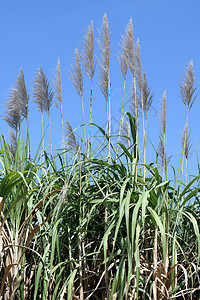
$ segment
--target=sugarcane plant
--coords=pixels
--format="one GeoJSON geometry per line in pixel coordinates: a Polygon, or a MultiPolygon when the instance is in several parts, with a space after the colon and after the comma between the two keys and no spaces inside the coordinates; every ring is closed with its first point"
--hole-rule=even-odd
{"type": "Polygon", "coordinates": [[[156,100],[143,70],[139,40],[134,44],[132,18],[128,24],[118,50],[119,71],[123,78],[121,111],[116,136],[111,130],[111,106],[113,105],[111,87],[111,36],[106,13],[99,31],[97,58],[95,62],[95,43],[93,21],[90,25],[81,45],[81,50],[75,49],[74,60],[70,68],[70,78],[81,101],[83,134],[79,137],[73,123],[64,114],[63,90],[60,60],[58,60],[54,83],[55,94],[60,112],[62,131],[62,149],[53,152],[52,133],[55,129],[51,127],[50,112],[53,108],[54,93],[47,76],[40,66],[34,77],[32,94],[34,103],[41,114],[42,132],[36,153],[30,152],[29,116],[29,94],[26,88],[23,69],[19,74],[5,104],[5,112],[3,118],[10,127],[10,139],[0,136],[0,299],[32,299],[66,300],[113,299],[198,299],[200,270],[200,215],[199,186],[200,172],[194,177],[187,176],[190,151],[189,132],[189,113],[197,97],[197,92],[192,61],[190,61],[180,84],[181,98],[187,109],[186,125],[182,138],[182,152],[177,169],[169,166],[169,157],[167,153],[167,95],[165,90],[161,98],[161,108],[159,116],[160,129],[157,148],[150,149],[151,133],[146,123],[150,119],[151,102],[156,100]],[[103,128],[94,122],[96,116],[92,114],[92,105],[97,96],[93,96],[95,82],[94,72],[98,72],[97,84],[100,89],[99,97],[105,98],[107,127],[103,128]],[[48,118],[50,149],[44,146],[45,111],[48,118]],[[93,131],[98,131],[99,145],[93,145],[93,131]],[[125,111],[125,92],[129,95],[129,111],[125,111]],[[155,161],[148,161],[148,151],[155,151],[155,161]],[[88,87],[89,93],[88,106],[84,92],[88,87]],[[89,79],[89,88],[84,80],[85,74],[89,79]],[[183,181],[184,159],[186,176],[183,181]],[[127,86],[130,80],[131,84],[129,94],[127,86]],[[85,113],[88,107],[89,119],[85,113]]]}

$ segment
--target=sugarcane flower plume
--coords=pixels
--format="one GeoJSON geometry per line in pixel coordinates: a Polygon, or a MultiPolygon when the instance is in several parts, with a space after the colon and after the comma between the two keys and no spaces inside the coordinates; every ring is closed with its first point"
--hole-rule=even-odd
{"type": "Polygon", "coordinates": [[[100,65],[99,76],[99,85],[100,89],[104,96],[107,102],[108,100],[109,91],[110,77],[109,79],[110,73],[109,75],[110,69],[110,34],[109,30],[108,19],[106,14],[104,14],[102,26],[100,31],[99,32],[100,39],[98,41],[99,49],[101,57],[100,62],[99,60],[100,65]]]}
{"type": "Polygon", "coordinates": [[[76,153],[79,147],[79,145],[77,141],[73,130],[71,126],[68,121],[65,121],[65,144],[67,148],[68,148],[70,152],[75,153],[76,153]]]}
{"type": "Polygon", "coordinates": [[[93,78],[95,70],[94,57],[94,40],[93,27],[93,23],[92,21],[90,27],[89,25],[88,31],[84,37],[84,40],[82,46],[83,50],[82,57],[85,69],[88,76],[91,80],[93,78]]]}
{"type": "Polygon", "coordinates": [[[140,108],[144,110],[145,115],[147,115],[147,113],[152,103],[154,96],[154,95],[151,90],[151,88],[150,88],[148,83],[147,80],[145,72],[144,73],[142,85],[143,102],[143,109],[142,107],[142,103],[140,100],[139,103],[140,108]]]}
{"type": "Polygon", "coordinates": [[[62,93],[61,76],[60,60],[58,57],[57,67],[57,71],[55,75],[54,73],[54,79],[53,83],[55,88],[56,93],[56,97],[58,101],[61,104],[59,105],[56,100],[54,102],[56,107],[60,110],[61,110],[62,100],[62,93]]]}
{"type": "Polygon", "coordinates": [[[24,75],[23,69],[21,67],[20,72],[20,74],[18,76],[15,84],[14,87],[15,90],[21,106],[21,112],[23,117],[27,120],[28,116],[28,108],[30,96],[28,94],[26,87],[24,75]]]}
{"type": "Polygon", "coordinates": [[[21,106],[19,100],[18,95],[15,89],[12,89],[9,96],[8,100],[6,101],[4,105],[6,109],[5,112],[5,116],[4,114],[3,118],[11,128],[15,130],[17,135],[17,129],[18,131],[21,121],[21,106]]]}
{"type": "Polygon", "coordinates": [[[138,38],[136,45],[135,57],[136,69],[136,79],[137,83],[140,93],[142,92],[143,81],[142,74],[141,58],[140,49],[140,45],[139,40],[138,38]]]}
{"type": "Polygon", "coordinates": [[[197,87],[195,81],[193,66],[193,61],[191,60],[188,64],[185,75],[183,76],[181,76],[181,82],[179,85],[181,98],[185,106],[190,110],[193,104],[197,97],[196,91],[197,87]]]}
{"type": "Polygon", "coordinates": [[[42,113],[44,111],[48,113],[53,102],[53,99],[54,93],[50,87],[50,83],[47,78],[47,77],[42,68],[41,66],[38,70],[38,71],[35,76],[34,81],[33,91],[34,101],[36,103],[38,110],[42,113]]]}
{"type": "Polygon", "coordinates": [[[81,64],[80,56],[79,53],[78,48],[76,48],[74,54],[74,64],[71,65],[71,67],[72,71],[69,71],[70,75],[70,78],[75,87],[75,89],[79,96],[82,97],[83,93],[83,72],[81,64]]]}
{"type": "Polygon", "coordinates": [[[127,73],[129,65],[129,48],[130,44],[129,39],[130,37],[128,33],[128,27],[127,25],[126,31],[124,36],[122,36],[122,41],[123,42],[119,43],[121,50],[121,52],[118,51],[118,59],[120,66],[121,72],[124,79],[125,80],[127,73]]]}
{"type": "Polygon", "coordinates": [[[187,160],[192,154],[192,150],[191,152],[192,145],[191,145],[189,137],[188,128],[187,124],[186,124],[182,133],[181,137],[182,147],[184,151],[184,155],[187,160]]]}
{"type": "Polygon", "coordinates": [[[128,25],[126,29],[126,49],[127,53],[128,61],[129,68],[133,76],[135,76],[135,65],[134,48],[134,44],[133,29],[133,25],[132,18],[131,18],[128,25]]]}

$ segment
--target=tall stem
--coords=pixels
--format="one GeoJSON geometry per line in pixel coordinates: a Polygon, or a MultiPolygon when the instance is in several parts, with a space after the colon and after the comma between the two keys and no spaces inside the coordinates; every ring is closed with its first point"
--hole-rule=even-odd
{"type": "Polygon", "coordinates": [[[137,169],[138,159],[138,155],[139,139],[138,122],[138,108],[137,97],[136,82],[136,78],[134,73],[133,80],[134,95],[135,109],[136,125],[136,148],[135,146],[136,151],[135,155],[136,159],[135,174],[135,180],[137,183],[137,169]]]}
{"type": "Polygon", "coordinates": [[[84,128],[84,133],[85,147],[86,145],[86,136],[85,121],[84,107],[83,100],[83,94],[81,94],[82,109],[83,120],[84,128]]]}
{"type": "Polygon", "coordinates": [[[185,178],[185,183],[187,183],[187,162],[188,158],[185,155],[185,150],[187,146],[187,141],[188,143],[187,139],[188,133],[188,127],[189,111],[189,107],[187,110],[186,124],[185,127],[184,139],[183,148],[183,153],[182,164],[181,173],[183,177],[183,170],[184,162],[184,158],[186,158],[186,163],[185,178]]]}
{"type": "Polygon", "coordinates": [[[82,217],[82,174],[81,169],[82,167],[80,159],[80,154],[79,157],[80,164],[79,164],[80,182],[80,191],[79,189],[80,197],[80,215],[79,220],[80,230],[78,234],[79,240],[79,267],[80,285],[80,300],[84,300],[84,296],[83,279],[83,272],[82,255],[82,237],[81,233],[82,219],[83,215],[82,217]]]}
{"type": "Polygon", "coordinates": [[[119,129],[118,138],[117,148],[115,160],[117,160],[117,156],[119,148],[119,144],[120,140],[121,129],[123,125],[123,113],[124,103],[125,93],[126,81],[126,77],[125,75],[123,90],[122,106],[121,111],[120,125],[119,129]]]}
{"type": "MultiPolygon", "coordinates": [[[[110,71],[108,74],[108,102],[107,100],[108,106],[107,104],[108,112],[107,111],[108,119],[108,133],[109,143],[108,156],[108,160],[110,164],[111,152],[110,150],[111,146],[111,142],[110,138],[111,132],[111,113],[110,96],[110,71]]],[[[109,277],[107,269],[107,264],[106,259],[107,257],[108,241],[106,243],[106,253],[104,253],[105,265],[105,281],[106,285],[107,299],[109,299],[109,287],[108,280],[109,282],[109,277]]],[[[105,206],[105,231],[106,233],[108,218],[108,213],[109,213],[108,209],[108,205],[106,203],[105,206]]],[[[107,188],[106,197],[108,194],[108,190],[107,188]]],[[[108,177],[109,175],[109,170],[108,172],[108,177]]]]}
{"type": "MultiPolygon", "coordinates": [[[[189,107],[187,110],[187,114],[186,129],[186,142],[189,143],[188,139],[187,141],[188,135],[188,126],[189,112],[189,107]]],[[[186,158],[185,174],[185,183],[187,186],[187,171],[188,159],[188,155],[186,158]]],[[[188,150],[189,152],[189,149],[188,150]]]]}
{"type": "Polygon", "coordinates": [[[50,139],[50,143],[51,157],[52,155],[52,143],[51,130],[50,116],[50,112],[48,110],[48,115],[49,125],[49,129],[50,139]]]}
{"type": "MultiPolygon", "coordinates": [[[[146,163],[146,131],[145,118],[144,105],[143,92],[142,90],[141,96],[142,112],[143,129],[143,162],[145,166],[146,163]]],[[[144,168],[143,179],[145,183],[145,177],[146,169],[144,165],[144,168]]]]}
{"type": "Polygon", "coordinates": [[[43,157],[43,164],[44,162],[44,123],[43,116],[43,112],[41,112],[41,116],[42,126],[42,143],[43,157]]]}
{"type": "Polygon", "coordinates": [[[145,113],[144,124],[144,146],[143,144],[144,150],[143,148],[144,154],[144,181],[145,183],[146,171],[146,166],[145,168],[146,160],[146,155],[147,139],[147,113],[145,113]]]}
{"type": "Polygon", "coordinates": [[[185,185],[187,185],[187,168],[188,162],[188,158],[186,158],[185,172],[185,185]]]}
{"type": "Polygon", "coordinates": [[[166,180],[167,178],[167,166],[166,163],[167,165],[166,156],[166,135],[164,131],[164,157],[163,172],[163,180],[166,180]]]}
{"type": "MultiPolygon", "coordinates": [[[[62,101],[60,105],[61,118],[62,128],[62,132],[63,146],[63,150],[64,152],[65,145],[64,130],[64,123],[63,116],[63,112],[62,101]]],[[[63,157],[64,165],[65,167],[66,162],[66,158],[65,153],[63,153],[63,157]]]]}
{"type": "Polygon", "coordinates": [[[153,299],[155,300],[159,299],[157,297],[157,272],[158,274],[157,267],[158,260],[157,245],[157,239],[158,231],[156,226],[155,230],[154,247],[153,253],[154,269],[154,274],[153,278],[154,276],[153,287],[153,299]]]}
{"type": "Polygon", "coordinates": [[[111,106],[110,99],[111,101],[110,96],[110,69],[108,72],[108,130],[109,144],[109,148],[108,155],[110,161],[111,153],[111,106]]]}
{"type": "MultiPolygon", "coordinates": [[[[108,241],[106,241],[106,252],[104,253],[105,267],[105,279],[106,289],[107,295],[107,299],[109,298],[108,295],[108,280],[109,280],[107,268],[107,263],[106,261],[107,257],[108,241]]],[[[106,232],[107,228],[108,212],[108,207],[106,203],[105,206],[105,221],[104,228],[104,232],[106,232]]],[[[107,193],[108,195],[108,192],[107,193]]]]}
{"type": "Polygon", "coordinates": [[[89,159],[89,154],[90,148],[89,150],[90,146],[89,148],[90,144],[91,129],[92,117],[92,95],[93,91],[92,86],[92,79],[93,79],[91,76],[91,80],[90,95],[90,115],[89,126],[88,141],[88,150],[87,148],[88,152],[88,157],[89,159]]]}
{"type": "Polygon", "coordinates": [[[28,151],[28,155],[27,156],[29,159],[30,161],[31,155],[31,148],[30,143],[29,128],[29,115],[27,115],[27,137],[28,141],[27,139],[28,151]]]}

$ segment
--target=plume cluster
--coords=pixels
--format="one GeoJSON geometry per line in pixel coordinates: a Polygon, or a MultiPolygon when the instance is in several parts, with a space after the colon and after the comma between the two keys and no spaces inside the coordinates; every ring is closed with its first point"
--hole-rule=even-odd
{"type": "MultiPolygon", "coordinates": [[[[0,194],[0,275],[0,299],[119,299],[187,299],[198,299],[199,286],[200,236],[199,226],[200,218],[199,185],[199,176],[195,176],[187,185],[187,165],[191,150],[188,125],[188,114],[196,98],[196,87],[192,60],[189,64],[180,84],[181,98],[187,109],[187,120],[182,136],[183,153],[177,171],[173,168],[176,182],[167,179],[166,128],[166,90],[163,94],[160,115],[160,129],[158,151],[158,161],[162,167],[162,171],[157,168],[157,160],[149,163],[146,157],[148,153],[147,118],[154,96],[142,70],[139,39],[134,49],[133,27],[131,18],[122,37],[118,58],[124,83],[117,149],[111,140],[111,124],[110,35],[106,13],[103,18],[99,41],[100,59],[99,86],[106,100],[108,135],[101,127],[97,126],[101,133],[101,140],[93,152],[93,144],[90,140],[91,122],[93,78],[95,73],[93,23],[89,26],[82,45],[82,53],[75,49],[74,58],[70,73],[76,92],[81,97],[85,142],[79,145],[76,133],[68,121],[63,122],[63,106],[60,60],[58,58],[56,75],[54,74],[55,103],[60,112],[62,122],[63,144],[63,151],[50,156],[45,152],[46,163],[38,163],[40,158],[39,148],[36,154],[31,159],[28,126],[25,141],[22,143],[21,135],[17,133],[23,120],[28,122],[28,110],[29,96],[26,89],[23,70],[21,69],[5,105],[6,111],[4,118],[10,127],[10,146],[5,140],[4,135],[0,136],[1,151],[0,162],[1,167],[0,194]],[[90,85],[90,123],[88,127],[88,141],[86,138],[83,99],[83,71],[90,85]],[[124,115],[123,108],[125,96],[127,73],[133,81],[131,106],[136,118],[129,113],[124,115]],[[184,162],[186,171],[185,184],[182,179],[184,162]],[[108,146],[108,156],[104,155],[108,146]],[[70,159],[66,158],[67,151],[70,159]],[[139,126],[143,127],[139,133],[139,126]],[[119,146],[122,151],[118,153],[119,146]]],[[[43,68],[39,68],[34,78],[33,99],[41,115],[42,121],[42,143],[44,142],[43,127],[43,114],[48,113],[50,143],[52,152],[50,116],[50,109],[53,102],[54,94],[43,68]]]]}

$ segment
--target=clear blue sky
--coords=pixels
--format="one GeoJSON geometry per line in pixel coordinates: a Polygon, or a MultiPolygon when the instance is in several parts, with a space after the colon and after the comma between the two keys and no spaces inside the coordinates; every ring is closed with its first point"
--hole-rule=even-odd
{"type": "MultiPolygon", "coordinates": [[[[74,49],[80,45],[91,21],[94,21],[94,36],[98,40],[98,30],[101,26],[103,15],[107,13],[111,35],[112,59],[111,71],[112,91],[112,114],[113,118],[119,119],[121,105],[123,81],[116,56],[119,43],[131,16],[133,20],[135,42],[139,37],[141,46],[142,66],[147,75],[148,80],[155,94],[153,106],[148,118],[148,134],[154,145],[158,145],[158,117],[161,98],[165,88],[167,92],[167,146],[169,155],[173,155],[172,162],[176,167],[181,151],[180,133],[183,129],[186,118],[186,109],[180,99],[179,90],[180,75],[183,74],[189,60],[193,59],[196,81],[199,87],[200,73],[200,0],[84,0],[71,1],[61,0],[38,0],[30,1],[20,0],[0,1],[0,75],[0,99],[1,115],[3,115],[3,103],[6,99],[21,67],[23,67],[28,90],[31,95],[31,90],[33,77],[39,66],[43,67],[50,80],[54,77],[51,74],[55,71],[58,57],[61,61],[63,92],[64,118],[75,128],[81,124],[82,120],[80,101],[69,78],[68,71],[72,62],[74,49]]],[[[195,147],[199,146],[200,132],[200,93],[189,115],[189,127],[191,131],[191,138],[193,154],[189,161],[189,168],[192,174],[196,172],[196,160],[195,147]]],[[[94,90],[93,111],[93,121],[101,126],[105,124],[106,116],[105,101],[97,86],[97,68],[95,76],[96,86],[94,90]]],[[[34,148],[38,144],[41,130],[40,115],[33,103],[30,103],[30,132],[34,148]]],[[[61,146],[61,127],[59,117],[59,111],[52,106],[51,114],[53,137],[53,148],[55,149],[61,146]]],[[[88,122],[89,118],[89,98],[86,91],[85,102],[85,108],[88,122]]],[[[0,128],[7,137],[8,129],[4,121],[0,120],[0,128]]],[[[95,39],[95,54],[98,56],[97,44],[95,39]]],[[[87,80],[83,89],[88,89],[87,80]]],[[[149,162],[153,159],[154,155],[149,156],[149,162]]],[[[128,94],[125,99],[128,101],[128,94]]]]}

